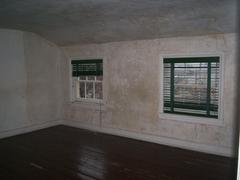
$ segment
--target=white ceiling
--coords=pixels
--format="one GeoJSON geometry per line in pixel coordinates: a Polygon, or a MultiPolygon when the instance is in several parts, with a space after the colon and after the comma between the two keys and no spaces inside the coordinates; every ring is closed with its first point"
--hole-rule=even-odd
{"type": "Polygon", "coordinates": [[[11,28],[34,32],[59,45],[81,44],[92,43],[100,43],[116,41],[134,40],[139,39],[150,39],[164,37],[196,35],[236,32],[237,10],[237,0],[0,0],[0,28],[11,28]]]}

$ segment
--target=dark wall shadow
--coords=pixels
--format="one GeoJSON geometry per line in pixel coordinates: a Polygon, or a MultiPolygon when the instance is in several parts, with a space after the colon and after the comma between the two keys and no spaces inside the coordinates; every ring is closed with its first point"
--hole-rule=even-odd
{"type": "MultiPolygon", "coordinates": [[[[237,71],[237,85],[236,89],[237,97],[236,107],[235,122],[235,129],[234,148],[235,152],[234,153],[236,158],[235,173],[234,171],[235,177],[232,179],[237,179],[237,174],[238,162],[240,159],[239,149],[240,131],[240,35],[239,37],[240,31],[240,17],[239,19],[240,14],[239,9],[240,11],[240,1],[238,0],[237,3],[237,39],[237,67],[236,65],[237,71]]],[[[238,174],[239,178],[240,178],[240,173],[239,176],[238,174]]],[[[239,163],[240,165],[240,162],[239,163]]]]}

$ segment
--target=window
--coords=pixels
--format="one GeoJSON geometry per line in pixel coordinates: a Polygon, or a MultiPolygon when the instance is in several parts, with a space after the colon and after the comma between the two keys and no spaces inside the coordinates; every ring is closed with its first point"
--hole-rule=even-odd
{"type": "Polygon", "coordinates": [[[94,60],[72,60],[71,65],[72,63],[72,69],[73,85],[73,89],[75,97],[75,100],[99,101],[103,100],[103,67],[102,60],[96,59],[94,60]]]}
{"type": "Polygon", "coordinates": [[[164,70],[163,97],[164,101],[163,110],[166,113],[184,114],[191,115],[218,118],[219,91],[219,85],[220,75],[219,68],[220,64],[219,61],[219,57],[195,57],[193,58],[164,58],[164,70]]]}

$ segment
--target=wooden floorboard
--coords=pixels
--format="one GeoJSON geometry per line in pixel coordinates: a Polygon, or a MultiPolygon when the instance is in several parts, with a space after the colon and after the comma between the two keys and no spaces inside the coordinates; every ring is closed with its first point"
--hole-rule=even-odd
{"type": "Polygon", "coordinates": [[[0,179],[9,180],[19,179],[30,180],[69,180],[140,180],[234,180],[235,159],[191,151],[131,139],[103,134],[66,126],[56,126],[54,127],[0,140],[0,179]]]}

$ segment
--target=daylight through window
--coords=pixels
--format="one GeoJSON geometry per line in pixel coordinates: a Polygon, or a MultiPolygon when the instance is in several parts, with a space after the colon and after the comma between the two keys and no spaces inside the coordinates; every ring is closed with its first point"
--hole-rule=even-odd
{"type": "Polygon", "coordinates": [[[172,113],[193,115],[209,117],[218,118],[219,91],[219,82],[220,78],[219,65],[219,57],[198,57],[194,58],[164,58],[164,88],[163,92],[164,96],[164,107],[163,111],[167,113],[172,113]]]}
{"type": "Polygon", "coordinates": [[[72,68],[73,84],[73,88],[75,96],[75,100],[76,100],[99,101],[103,99],[103,69],[102,60],[72,60],[72,68]]]}

